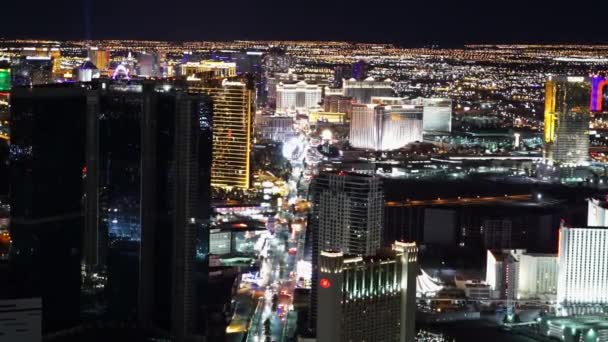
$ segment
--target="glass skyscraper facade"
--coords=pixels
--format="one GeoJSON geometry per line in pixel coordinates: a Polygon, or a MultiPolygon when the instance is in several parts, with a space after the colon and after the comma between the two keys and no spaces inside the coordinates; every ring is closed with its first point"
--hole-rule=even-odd
{"type": "Polygon", "coordinates": [[[105,311],[116,320],[128,322],[136,317],[140,328],[156,330],[179,341],[204,334],[204,298],[196,299],[207,278],[208,228],[210,209],[210,174],[212,147],[213,104],[210,97],[203,95],[189,95],[167,84],[150,81],[119,81],[99,80],[88,84],[70,84],[14,89],[12,97],[12,126],[15,142],[11,150],[11,204],[16,257],[12,259],[16,278],[26,285],[17,295],[43,298],[43,330],[47,331],[74,326],[83,315],[101,317],[105,311]],[[91,279],[107,272],[107,282],[100,287],[91,279]]]}
{"type": "Polygon", "coordinates": [[[42,297],[43,334],[70,327],[78,322],[80,307],[80,268],[84,222],[83,217],[83,177],[85,162],[85,123],[86,103],[85,91],[81,88],[58,87],[14,88],[11,95],[10,195],[11,213],[10,231],[13,242],[10,264],[13,283],[20,284],[15,293],[20,298],[42,297]]]}

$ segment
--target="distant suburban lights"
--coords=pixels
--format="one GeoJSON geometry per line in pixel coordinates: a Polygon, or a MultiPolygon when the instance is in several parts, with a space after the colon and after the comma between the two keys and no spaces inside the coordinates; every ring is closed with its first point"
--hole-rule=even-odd
{"type": "Polygon", "coordinates": [[[322,278],[321,280],[320,278],[320,286],[325,289],[329,288],[331,285],[331,284],[330,280],[326,278],[322,278]]]}

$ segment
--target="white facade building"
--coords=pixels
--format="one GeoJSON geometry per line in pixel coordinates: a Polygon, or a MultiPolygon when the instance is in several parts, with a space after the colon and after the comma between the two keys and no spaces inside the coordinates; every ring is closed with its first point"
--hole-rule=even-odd
{"type": "Polygon", "coordinates": [[[316,84],[309,84],[303,81],[301,81],[294,84],[289,84],[279,83],[276,87],[276,108],[277,112],[302,111],[306,111],[319,108],[322,100],[323,88],[316,84]]]}
{"type": "Polygon", "coordinates": [[[491,299],[493,292],[491,288],[487,283],[476,280],[465,279],[461,279],[456,277],[454,281],[457,288],[463,290],[467,298],[479,300],[484,300],[491,299]]]}
{"type": "Polygon", "coordinates": [[[363,104],[371,104],[371,97],[389,97],[393,96],[393,91],[392,82],[389,78],[383,81],[376,81],[374,78],[370,77],[362,81],[352,78],[348,80],[343,80],[343,95],[345,96],[352,97],[356,103],[363,104]]]}
{"type": "Polygon", "coordinates": [[[443,133],[452,131],[452,100],[448,98],[419,98],[409,99],[397,97],[393,97],[371,96],[371,104],[394,105],[415,105],[423,107],[423,129],[425,133],[439,132],[443,133]]]}
{"type": "Polygon", "coordinates": [[[557,290],[557,274],[558,270],[557,263],[557,256],[554,254],[533,254],[523,253],[519,259],[519,276],[517,298],[535,298],[545,296],[554,297],[557,290]]]}
{"type": "Polygon", "coordinates": [[[494,298],[506,299],[533,298],[541,297],[544,298],[555,298],[557,287],[557,256],[552,254],[538,254],[528,253],[524,250],[518,249],[504,249],[500,250],[487,250],[486,281],[492,290],[494,298]]]}
{"type": "Polygon", "coordinates": [[[391,106],[381,105],[368,105],[354,104],[352,114],[349,138],[350,143],[353,147],[380,151],[393,150],[401,148],[410,143],[423,140],[423,107],[414,105],[395,105],[391,106]]]}
{"type": "Polygon", "coordinates": [[[558,303],[565,306],[581,304],[595,304],[608,305],[608,227],[596,228],[577,228],[561,227],[559,238],[558,262],[559,268],[558,276],[557,299],[558,303]]]}
{"type": "Polygon", "coordinates": [[[607,210],[608,202],[597,199],[588,199],[588,219],[587,226],[592,227],[608,227],[608,208],[607,210]]]}
{"type": "Polygon", "coordinates": [[[486,276],[486,282],[492,291],[492,297],[498,299],[507,299],[512,300],[516,298],[517,292],[517,288],[519,281],[519,256],[525,251],[521,250],[488,250],[487,253],[486,276]]]}
{"type": "Polygon", "coordinates": [[[423,130],[426,132],[451,132],[452,128],[452,100],[448,98],[425,98],[420,100],[424,109],[423,118],[423,130]]]}
{"type": "Polygon", "coordinates": [[[380,341],[413,342],[415,338],[416,288],[416,278],[418,273],[417,248],[415,243],[394,242],[391,250],[383,250],[371,257],[348,257],[339,252],[321,252],[319,259],[319,303],[316,317],[317,335],[317,342],[380,341]]]}

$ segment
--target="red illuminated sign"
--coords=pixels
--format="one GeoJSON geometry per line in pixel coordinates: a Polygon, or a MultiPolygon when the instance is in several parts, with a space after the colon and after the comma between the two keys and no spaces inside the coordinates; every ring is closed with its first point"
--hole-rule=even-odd
{"type": "Polygon", "coordinates": [[[331,286],[331,282],[327,278],[323,278],[321,279],[320,280],[320,285],[321,287],[326,289],[330,287],[331,286]]]}

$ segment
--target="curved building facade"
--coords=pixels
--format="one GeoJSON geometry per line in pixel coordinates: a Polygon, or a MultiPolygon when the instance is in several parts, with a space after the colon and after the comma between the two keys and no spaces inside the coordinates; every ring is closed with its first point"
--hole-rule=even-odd
{"type": "Polygon", "coordinates": [[[349,141],[353,147],[373,150],[378,151],[395,150],[403,147],[409,143],[423,140],[423,107],[414,105],[398,105],[394,106],[376,105],[368,105],[354,104],[351,121],[349,141]]]}

